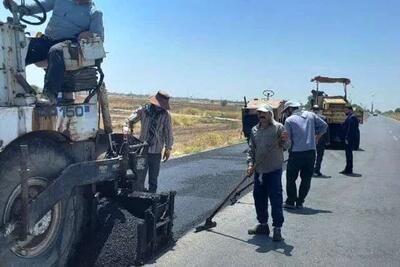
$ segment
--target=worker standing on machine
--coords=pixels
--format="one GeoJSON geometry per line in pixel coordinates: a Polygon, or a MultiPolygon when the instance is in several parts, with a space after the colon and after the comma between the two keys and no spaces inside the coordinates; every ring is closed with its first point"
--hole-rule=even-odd
{"type": "Polygon", "coordinates": [[[147,163],[149,186],[149,192],[155,193],[157,190],[159,172],[161,160],[166,161],[169,159],[172,150],[173,142],[172,121],[171,116],[168,110],[170,109],[169,100],[170,96],[165,92],[159,91],[156,95],[151,97],[148,104],[134,111],[128,119],[129,128],[133,129],[133,124],[141,121],[141,131],[139,139],[142,141],[146,141],[149,145],[147,163]],[[161,154],[164,148],[164,155],[161,154]]]}
{"type": "MultiPolygon", "coordinates": [[[[45,35],[30,40],[27,54],[25,60],[25,64],[28,65],[46,60],[48,61],[44,84],[43,93],[37,100],[37,104],[42,105],[55,105],[57,93],[62,91],[62,87],[64,79],[65,64],[64,60],[62,46],[59,44],[64,41],[69,40],[76,42],[82,39],[87,39],[93,37],[95,33],[104,40],[104,30],[102,16],[102,12],[96,9],[92,0],[41,0],[34,4],[30,5],[18,6],[18,13],[22,15],[33,15],[41,13],[46,14],[45,12],[54,11],[45,31],[45,35]]],[[[17,6],[14,0],[3,0],[4,6],[9,9],[13,6],[17,6]]]]}
{"type": "Polygon", "coordinates": [[[259,224],[248,231],[249,234],[264,235],[268,236],[270,232],[268,224],[268,198],[271,202],[273,225],[273,241],[282,241],[281,228],[284,221],[282,204],[283,200],[282,189],[282,167],[284,160],[283,153],[283,149],[288,147],[288,136],[284,129],[283,125],[274,120],[272,108],[268,105],[262,105],[257,108],[259,124],[253,127],[249,142],[248,161],[248,166],[247,173],[250,177],[254,172],[254,188],[253,193],[257,218],[259,224]]]}

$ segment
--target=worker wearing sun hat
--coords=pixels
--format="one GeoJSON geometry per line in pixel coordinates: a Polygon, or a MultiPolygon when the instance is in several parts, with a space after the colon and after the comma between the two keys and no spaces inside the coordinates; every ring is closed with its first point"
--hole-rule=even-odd
{"type": "Polygon", "coordinates": [[[272,215],[274,229],[273,234],[273,241],[282,241],[281,230],[284,220],[282,206],[283,199],[281,175],[282,177],[283,154],[283,150],[287,145],[287,134],[285,133],[283,125],[274,120],[273,110],[270,105],[263,104],[257,108],[259,123],[252,130],[249,141],[249,148],[247,158],[248,166],[247,173],[250,177],[254,172],[254,187],[253,194],[257,218],[259,224],[247,232],[250,234],[269,235],[268,218],[268,198],[271,203],[272,215]]]}
{"type": "Polygon", "coordinates": [[[170,97],[169,94],[163,91],[158,91],[157,94],[149,98],[149,103],[142,107],[134,111],[128,120],[131,130],[133,125],[139,121],[141,122],[141,131],[139,139],[145,141],[149,144],[147,164],[149,181],[149,192],[157,192],[158,177],[161,159],[165,162],[169,159],[173,144],[172,120],[169,112],[170,108],[169,101],[170,97]],[[162,151],[164,148],[164,153],[162,157],[162,151]]]}

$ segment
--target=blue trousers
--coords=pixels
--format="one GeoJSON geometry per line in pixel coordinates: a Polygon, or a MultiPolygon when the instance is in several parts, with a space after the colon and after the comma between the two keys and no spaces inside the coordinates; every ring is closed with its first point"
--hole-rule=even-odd
{"type": "Polygon", "coordinates": [[[281,227],[284,221],[282,203],[283,203],[282,184],[282,169],[281,169],[268,173],[264,173],[261,178],[259,173],[255,173],[254,180],[255,178],[254,184],[253,197],[254,197],[257,219],[259,223],[267,223],[269,218],[268,211],[268,198],[272,206],[271,207],[272,211],[271,212],[274,227],[281,227]]]}

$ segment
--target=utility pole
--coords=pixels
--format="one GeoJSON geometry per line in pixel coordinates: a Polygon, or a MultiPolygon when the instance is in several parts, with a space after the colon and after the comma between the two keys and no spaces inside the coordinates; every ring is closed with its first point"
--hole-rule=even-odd
{"type": "Polygon", "coordinates": [[[371,113],[374,113],[374,100],[375,94],[372,94],[371,97],[372,97],[371,106],[371,113]]]}

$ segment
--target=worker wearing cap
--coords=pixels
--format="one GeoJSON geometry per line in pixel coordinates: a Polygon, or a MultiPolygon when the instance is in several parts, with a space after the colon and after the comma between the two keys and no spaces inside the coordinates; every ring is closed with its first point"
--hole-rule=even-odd
{"type": "Polygon", "coordinates": [[[166,161],[169,159],[173,144],[172,120],[169,112],[170,108],[169,101],[170,96],[166,92],[160,91],[154,96],[150,97],[148,104],[134,111],[128,119],[129,126],[132,130],[134,124],[140,121],[141,123],[141,130],[139,140],[147,142],[149,146],[148,150],[147,167],[148,168],[149,192],[157,192],[158,178],[161,160],[166,161]],[[162,151],[164,148],[164,153],[162,157],[162,151]]]}
{"type": "Polygon", "coordinates": [[[285,121],[285,128],[288,133],[288,138],[290,143],[289,156],[286,174],[287,182],[286,186],[287,192],[287,198],[284,207],[292,209],[295,208],[303,208],[303,204],[310,188],[312,175],[313,175],[316,150],[316,144],[321,136],[326,132],[328,126],[326,122],[318,116],[311,112],[307,111],[302,111],[300,108],[300,103],[289,101],[285,103],[283,111],[286,113],[287,117],[285,121]],[[296,181],[300,173],[301,181],[298,194],[297,192],[296,181]]]}
{"type": "Polygon", "coordinates": [[[281,233],[281,228],[284,221],[282,206],[283,199],[282,192],[282,180],[281,182],[283,159],[283,149],[288,147],[287,134],[284,130],[284,126],[274,120],[272,108],[268,105],[262,105],[257,108],[259,123],[253,127],[249,140],[248,160],[248,168],[247,173],[249,177],[254,174],[254,188],[253,193],[257,218],[259,224],[247,232],[251,234],[269,235],[270,231],[268,225],[268,198],[271,203],[273,225],[274,229],[273,234],[273,241],[279,241],[283,240],[281,233]]]}
{"type": "MultiPolygon", "coordinates": [[[[314,176],[319,177],[323,176],[321,172],[321,166],[326,146],[329,145],[329,128],[328,126],[326,133],[322,135],[318,142],[316,146],[316,159],[314,169],[314,176]]],[[[327,122],[327,118],[323,115],[321,114],[320,109],[318,105],[314,105],[311,110],[318,116],[326,122],[327,122]]]]}

